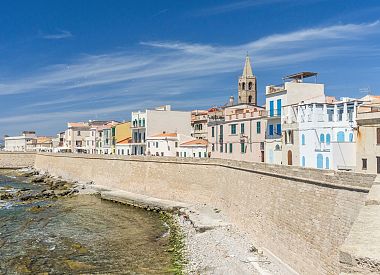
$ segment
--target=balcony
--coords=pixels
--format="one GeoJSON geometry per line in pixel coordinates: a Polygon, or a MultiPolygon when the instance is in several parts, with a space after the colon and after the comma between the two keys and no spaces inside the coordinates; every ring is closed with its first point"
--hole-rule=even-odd
{"type": "Polygon", "coordinates": [[[267,110],[266,113],[266,117],[270,119],[273,118],[273,119],[277,118],[281,118],[281,109],[277,110],[279,109],[269,109],[271,110],[267,110]]]}

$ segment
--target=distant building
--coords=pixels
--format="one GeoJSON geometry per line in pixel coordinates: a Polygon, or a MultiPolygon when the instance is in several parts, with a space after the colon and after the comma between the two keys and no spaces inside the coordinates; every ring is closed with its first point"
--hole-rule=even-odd
{"type": "Polygon", "coordinates": [[[61,148],[65,151],[68,151],[74,153],[85,153],[87,152],[86,143],[86,138],[90,136],[91,132],[89,123],[85,122],[70,122],[69,121],[67,130],[65,131],[64,142],[64,148],[61,148]]]}
{"type": "Polygon", "coordinates": [[[282,127],[282,117],[286,118],[282,111],[282,106],[292,105],[300,103],[315,102],[325,102],[324,85],[315,83],[305,83],[303,79],[313,76],[317,77],[317,73],[307,72],[304,72],[283,77],[284,83],[280,85],[271,85],[266,87],[266,102],[265,106],[267,111],[267,115],[265,145],[265,158],[267,163],[280,164],[292,164],[293,160],[292,156],[294,152],[286,148],[283,148],[282,137],[283,130],[282,127]],[[283,159],[286,159],[285,163],[283,163],[283,159]],[[282,156],[286,153],[286,157],[282,156]],[[289,161],[287,161],[288,157],[289,153],[289,161]]]}
{"type": "Polygon", "coordinates": [[[178,149],[180,143],[194,139],[190,136],[186,136],[175,133],[162,133],[151,136],[147,137],[146,141],[147,145],[146,155],[159,156],[174,157],[179,156],[178,149]]]}
{"type": "Polygon", "coordinates": [[[197,139],[207,139],[207,129],[208,115],[208,111],[206,110],[195,110],[191,112],[191,116],[192,136],[197,139]]]}
{"type": "Polygon", "coordinates": [[[117,150],[116,147],[119,142],[126,140],[131,140],[131,134],[132,136],[131,129],[131,122],[129,121],[127,122],[120,123],[114,126],[115,130],[115,134],[113,138],[113,147],[115,147],[114,152],[114,153],[118,153],[115,151],[117,150]]]}
{"type": "Polygon", "coordinates": [[[363,105],[359,107],[356,120],[357,124],[356,158],[356,171],[364,173],[380,174],[380,97],[376,96],[368,96],[361,99],[366,101],[363,105]]]}
{"type": "Polygon", "coordinates": [[[170,105],[159,107],[153,110],[147,110],[144,112],[132,112],[131,120],[132,138],[132,155],[145,155],[147,150],[146,137],[150,137],[159,133],[175,133],[190,136],[191,134],[191,113],[182,111],[172,111],[170,105]]]}
{"type": "Polygon", "coordinates": [[[250,58],[247,54],[244,67],[243,72],[239,79],[238,84],[238,104],[244,104],[257,105],[257,87],[256,76],[253,75],[250,59],[250,58]]]}
{"type": "Polygon", "coordinates": [[[177,152],[178,150],[178,156],[181,157],[205,158],[208,157],[208,151],[207,153],[208,144],[207,140],[203,139],[194,139],[189,141],[181,143],[178,147],[177,152]]]}
{"type": "Polygon", "coordinates": [[[34,151],[39,152],[53,152],[54,145],[53,142],[53,138],[51,137],[45,137],[41,136],[43,137],[37,137],[35,144],[34,151]]]}
{"type": "Polygon", "coordinates": [[[131,155],[132,153],[132,147],[131,142],[132,144],[132,138],[130,137],[125,139],[124,139],[117,142],[116,145],[116,154],[119,155],[131,155]]]}
{"type": "Polygon", "coordinates": [[[31,144],[33,144],[37,138],[36,133],[33,131],[25,131],[19,136],[5,136],[4,141],[5,144],[4,149],[5,151],[20,152],[25,152],[29,150],[33,150],[31,144]]]}
{"type": "Polygon", "coordinates": [[[257,106],[243,104],[239,105],[224,108],[224,119],[219,119],[215,120],[209,119],[208,128],[208,152],[212,158],[218,158],[238,160],[258,162],[264,162],[265,158],[265,150],[264,145],[266,120],[264,108],[257,106]]]}

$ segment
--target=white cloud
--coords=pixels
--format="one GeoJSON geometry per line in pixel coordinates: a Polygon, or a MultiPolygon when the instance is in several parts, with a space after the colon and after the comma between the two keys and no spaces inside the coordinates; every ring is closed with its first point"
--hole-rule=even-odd
{"type": "Polygon", "coordinates": [[[42,32],[40,36],[43,37],[41,38],[52,40],[65,39],[73,37],[72,33],[69,31],[65,30],[62,30],[58,32],[53,34],[42,34],[42,32]]]}

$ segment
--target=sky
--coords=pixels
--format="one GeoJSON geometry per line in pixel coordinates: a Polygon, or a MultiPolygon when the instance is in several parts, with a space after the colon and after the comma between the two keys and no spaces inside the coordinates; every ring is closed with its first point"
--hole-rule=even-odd
{"type": "Polygon", "coordinates": [[[130,119],[131,112],[171,103],[172,109],[181,110],[203,109],[226,104],[230,95],[237,96],[237,81],[243,69],[246,53],[251,57],[251,63],[258,82],[258,104],[265,104],[265,85],[281,84],[283,76],[302,71],[314,71],[319,73],[318,82],[325,84],[325,93],[333,96],[363,97],[368,89],[373,94],[380,94],[380,2],[376,0],[357,1],[353,0],[246,0],[224,1],[196,0],[192,1],[166,0],[112,1],[86,0],[46,1],[38,0],[30,1],[4,0],[0,2],[0,137],[19,134],[25,130],[36,130],[38,135],[53,135],[65,129],[68,121],[86,121],[90,119],[115,120],[121,121],[130,119]]]}

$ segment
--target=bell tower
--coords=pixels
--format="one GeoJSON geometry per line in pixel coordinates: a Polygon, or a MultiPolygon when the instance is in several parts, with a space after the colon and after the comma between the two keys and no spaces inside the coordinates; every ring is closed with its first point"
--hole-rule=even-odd
{"type": "Polygon", "coordinates": [[[243,71],[243,73],[240,77],[238,83],[238,103],[241,104],[249,104],[256,105],[257,103],[257,89],[256,76],[253,75],[252,69],[250,61],[250,57],[247,54],[243,71]]]}

